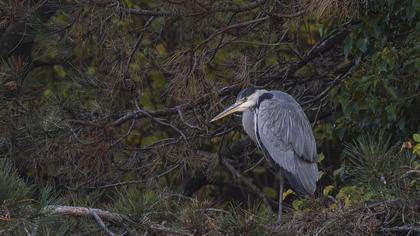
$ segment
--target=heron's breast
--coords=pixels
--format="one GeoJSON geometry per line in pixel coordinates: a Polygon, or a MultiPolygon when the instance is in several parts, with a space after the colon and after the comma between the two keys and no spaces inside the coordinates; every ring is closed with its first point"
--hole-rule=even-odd
{"type": "Polygon", "coordinates": [[[243,112],[242,117],[242,123],[244,130],[251,139],[255,142],[257,142],[256,140],[254,128],[254,114],[253,110],[250,109],[243,112]]]}

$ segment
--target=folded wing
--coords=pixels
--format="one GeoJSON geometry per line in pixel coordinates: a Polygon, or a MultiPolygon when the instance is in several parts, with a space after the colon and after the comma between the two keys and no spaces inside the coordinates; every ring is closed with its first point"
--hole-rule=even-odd
{"type": "Polygon", "coordinates": [[[316,163],[316,145],[310,124],[305,114],[297,102],[288,95],[284,94],[285,97],[274,96],[269,99],[264,99],[258,102],[255,114],[255,131],[258,143],[266,156],[270,158],[281,167],[291,186],[300,193],[307,194],[314,194],[316,187],[316,183],[318,175],[318,169],[316,163]]]}

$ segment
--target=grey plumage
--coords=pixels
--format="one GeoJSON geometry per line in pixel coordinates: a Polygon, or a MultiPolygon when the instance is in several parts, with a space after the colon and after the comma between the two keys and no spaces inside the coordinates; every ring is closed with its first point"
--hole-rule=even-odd
{"type": "Polygon", "coordinates": [[[280,167],[279,221],[281,225],[283,181],[283,176],[285,176],[292,187],[297,191],[303,194],[313,194],[316,189],[316,184],[318,176],[318,170],[316,162],[316,144],[309,121],[302,109],[295,99],[286,93],[279,91],[269,91],[252,87],[242,90],[238,95],[235,103],[211,120],[214,121],[235,112],[243,112],[242,120],[242,124],[245,131],[254,142],[256,142],[263,152],[265,157],[280,167]]]}
{"type": "Polygon", "coordinates": [[[311,194],[315,193],[318,170],[316,163],[316,145],[310,124],[305,114],[297,102],[288,94],[278,91],[269,91],[274,97],[262,101],[255,109],[251,110],[245,111],[243,117],[243,125],[246,133],[259,144],[266,157],[270,158],[284,170],[284,174],[292,187],[299,192],[305,194],[311,194]],[[249,127],[249,123],[255,123],[251,131],[249,127]],[[245,113],[254,113],[254,117],[248,114],[245,113]]]}

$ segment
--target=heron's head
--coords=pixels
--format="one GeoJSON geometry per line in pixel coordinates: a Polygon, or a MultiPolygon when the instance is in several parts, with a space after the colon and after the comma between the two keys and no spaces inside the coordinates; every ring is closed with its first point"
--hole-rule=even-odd
{"type": "Polygon", "coordinates": [[[249,87],[242,90],[241,90],[236,99],[236,102],[232,105],[216,116],[209,122],[211,122],[215,121],[231,114],[237,112],[242,112],[248,109],[256,106],[259,97],[262,93],[266,92],[266,90],[260,89],[258,89],[254,87],[249,87]]]}

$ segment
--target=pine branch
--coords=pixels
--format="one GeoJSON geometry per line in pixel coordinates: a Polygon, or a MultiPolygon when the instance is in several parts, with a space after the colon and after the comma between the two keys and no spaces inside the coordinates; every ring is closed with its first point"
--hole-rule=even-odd
{"type": "MultiPolygon", "coordinates": [[[[65,215],[77,217],[93,217],[98,224],[109,236],[117,235],[108,229],[103,221],[107,221],[122,226],[127,227],[124,223],[124,221],[128,221],[130,219],[128,217],[122,214],[112,212],[96,208],[92,208],[76,206],[49,205],[42,210],[42,214],[50,214],[65,215]]],[[[172,228],[157,223],[149,222],[150,229],[163,233],[180,235],[186,235],[191,236],[192,234],[185,230],[172,228]]]]}
{"type": "Polygon", "coordinates": [[[116,234],[109,230],[103,221],[95,211],[91,210],[90,211],[91,215],[93,216],[95,220],[98,224],[104,231],[107,235],[112,236],[116,236],[116,234]]]}
{"type": "Polygon", "coordinates": [[[53,205],[49,205],[44,208],[43,211],[44,214],[54,214],[74,216],[81,217],[95,217],[95,215],[99,217],[104,220],[115,223],[119,224],[123,224],[124,219],[127,219],[127,217],[121,214],[108,211],[100,209],[76,206],[69,206],[53,205]]]}

